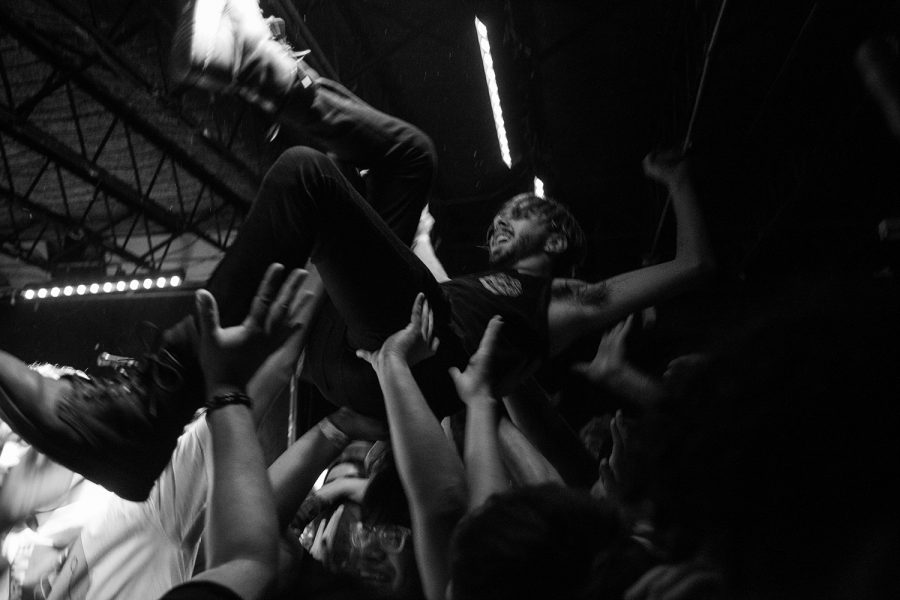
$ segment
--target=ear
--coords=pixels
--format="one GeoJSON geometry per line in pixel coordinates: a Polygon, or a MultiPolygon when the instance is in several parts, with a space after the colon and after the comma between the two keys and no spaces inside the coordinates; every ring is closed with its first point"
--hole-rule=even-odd
{"type": "Polygon", "coordinates": [[[558,255],[564,253],[568,247],[568,241],[565,237],[558,233],[551,233],[546,240],[543,248],[546,253],[558,255]]]}

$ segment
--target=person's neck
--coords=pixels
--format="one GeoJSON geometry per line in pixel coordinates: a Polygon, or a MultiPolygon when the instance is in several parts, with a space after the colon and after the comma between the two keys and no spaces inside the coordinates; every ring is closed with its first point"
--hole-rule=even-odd
{"type": "Polygon", "coordinates": [[[516,261],[510,268],[520,273],[536,277],[543,277],[548,278],[552,276],[553,268],[552,259],[544,252],[523,258],[516,261]]]}

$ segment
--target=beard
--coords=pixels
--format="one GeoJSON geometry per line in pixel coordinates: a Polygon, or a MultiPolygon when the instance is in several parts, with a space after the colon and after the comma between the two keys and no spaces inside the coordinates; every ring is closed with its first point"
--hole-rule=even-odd
{"type": "Polygon", "coordinates": [[[523,233],[503,245],[489,248],[489,265],[496,267],[508,267],[513,265],[522,259],[544,251],[545,236],[537,233],[523,233]]]}

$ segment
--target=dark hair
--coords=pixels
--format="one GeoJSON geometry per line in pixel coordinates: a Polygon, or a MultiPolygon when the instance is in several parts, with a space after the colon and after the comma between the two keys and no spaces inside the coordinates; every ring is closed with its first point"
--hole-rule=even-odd
{"type": "MultiPolygon", "coordinates": [[[[898,494],[891,488],[899,475],[896,458],[900,453],[896,425],[900,420],[900,349],[897,288],[870,282],[837,280],[806,284],[806,290],[776,297],[765,314],[722,336],[705,371],[699,372],[657,419],[652,437],[658,442],[651,474],[651,497],[657,508],[657,525],[667,538],[678,541],[676,551],[683,555],[702,545],[724,566],[731,585],[766,597],[792,589],[805,597],[817,597],[840,586],[837,577],[850,577],[859,586],[881,566],[875,561],[863,561],[857,552],[875,533],[898,537],[895,515],[898,494]]],[[[897,542],[879,551],[879,556],[891,556],[897,542]]]]}
{"type": "Polygon", "coordinates": [[[650,565],[645,559],[632,560],[632,555],[647,558],[638,545],[630,539],[629,532],[615,510],[585,492],[553,484],[522,488],[492,497],[484,506],[461,521],[456,530],[451,545],[451,571],[454,600],[514,600],[532,598],[569,600],[593,597],[600,593],[621,594],[650,565]]]}
{"type": "MultiPolygon", "coordinates": [[[[538,216],[547,223],[551,232],[561,235],[567,242],[566,249],[556,256],[556,271],[562,271],[571,270],[583,261],[585,254],[585,235],[583,229],[574,216],[564,205],[548,197],[540,197],[532,193],[523,193],[515,196],[506,202],[497,213],[506,211],[517,217],[538,216]]],[[[493,222],[486,233],[489,240],[493,230],[493,222]]]]}

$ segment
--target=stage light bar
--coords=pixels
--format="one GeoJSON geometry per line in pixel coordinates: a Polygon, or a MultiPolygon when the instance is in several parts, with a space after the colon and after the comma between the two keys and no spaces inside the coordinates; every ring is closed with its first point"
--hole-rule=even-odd
{"type": "Polygon", "coordinates": [[[139,293],[163,289],[176,288],[182,285],[183,277],[179,272],[152,276],[137,276],[130,278],[116,278],[111,280],[87,282],[77,282],[28,286],[20,290],[18,294],[23,300],[30,301],[38,299],[63,299],[73,297],[87,297],[95,295],[108,294],[139,293]]]}
{"type": "Polygon", "coordinates": [[[475,24],[490,99],[500,150],[501,156],[506,165],[511,167],[511,156],[500,102],[498,86],[495,73],[489,44],[487,27],[476,17],[475,24]]]}

